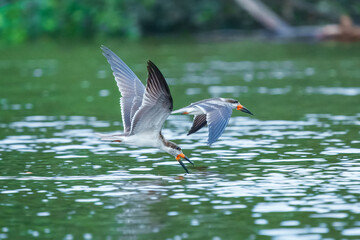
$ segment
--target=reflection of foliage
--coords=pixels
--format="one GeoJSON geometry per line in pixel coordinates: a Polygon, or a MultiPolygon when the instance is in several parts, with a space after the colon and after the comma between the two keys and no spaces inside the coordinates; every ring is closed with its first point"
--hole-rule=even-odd
{"type": "MultiPolygon", "coordinates": [[[[131,39],[136,39],[145,34],[159,33],[184,32],[224,28],[235,28],[250,29],[260,26],[235,4],[235,0],[200,0],[196,1],[190,0],[173,1],[169,0],[90,0],[86,1],[72,0],[21,0],[17,1],[3,0],[0,4],[0,33],[1,41],[11,43],[19,43],[39,37],[78,37],[89,37],[97,35],[115,36],[124,36],[131,39]]],[[[359,15],[360,5],[357,0],[337,1],[316,0],[311,2],[319,8],[336,7],[344,12],[348,11],[359,15]]],[[[280,14],[285,1],[273,0],[265,0],[263,1],[280,14]]],[[[294,18],[295,24],[301,24],[301,18],[294,18]]]]}

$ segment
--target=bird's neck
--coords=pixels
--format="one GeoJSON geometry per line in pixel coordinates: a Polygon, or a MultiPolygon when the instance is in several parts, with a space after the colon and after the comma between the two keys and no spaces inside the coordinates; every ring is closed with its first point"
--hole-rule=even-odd
{"type": "Polygon", "coordinates": [[[163,144],[164,150],[167,151],[166,149],[171,148],[176,148],[177,146],[176,144],[170,141],[166,140],[164,136],[163,136],[161,132],[160,131],[159,137],[160,135],[160,139],[163,144]]]}

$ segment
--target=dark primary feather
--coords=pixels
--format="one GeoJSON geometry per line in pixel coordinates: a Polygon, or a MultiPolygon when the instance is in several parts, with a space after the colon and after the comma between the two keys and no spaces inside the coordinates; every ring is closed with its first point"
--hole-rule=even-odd
{"type": "Polygon", "coordinates": [[[206,114],[199,114],[201,115],[196,115],[194,118],[193,124],[187,135],[189,135],[196,132],[202,128],[207,125],[206,116],[206,114]]]}
{"type": "Polygon", "coordinates": [[[134,118],[132,122],[132,126],[130,134],[134,134],[147,131],[160,132],[165,121],[170,114],[173,108],[173,100],[168,86],[165,79],[159,69],[150,61],[148,61],[148,78],[145,92],[141,107],[135,114],[134,118]]]}
{"type": "Polygon", "coordinates": [[[171,95],[170,90],[166,81],[162,74],[155,64],[153,63],[152,63],[149,59],[147,68],[149,73],[148,80],[146,87],[146,91],[150,93],[152,94],[150,95],[157,97],[159,93],[161,93],[165,96],[167,97],[170,102],[169,108],[172,112],[173,108],[173,100],[171,95]]]}

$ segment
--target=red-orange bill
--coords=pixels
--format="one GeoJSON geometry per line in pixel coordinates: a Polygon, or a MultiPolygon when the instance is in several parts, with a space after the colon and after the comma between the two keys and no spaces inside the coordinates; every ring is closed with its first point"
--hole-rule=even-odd
{"type": "Polygon", "coordinates": [[[237,110],[239,110],[246,113],[253,115],[247,108],[241,105],[238,105],[237,108],[237,110]]]}

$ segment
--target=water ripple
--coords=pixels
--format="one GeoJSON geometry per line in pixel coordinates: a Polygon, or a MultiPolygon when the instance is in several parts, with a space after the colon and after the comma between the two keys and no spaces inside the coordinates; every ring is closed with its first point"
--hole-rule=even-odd
{"type": "MultiPolygon", "coordinates": [[[[331,227],[317,226],[305,227],[302,218],[286,219],[271,228],[266,228],[272,221],[266,217],[270,214],[305,214],[310,219],[316,219],[324,221],[331,219],[341,222],[360,214],[358,199],[360,176],[359,141],[351,139],[349,135],[354,134],[347,128],[359,125],[360,114],[351,116],[324,114],[308,114],[298,121],[274,120],[262,120],[245,117],[233,117],[223,135],[210,149],[206,144],[207,129],[186,138],[186,130],[191,126],[191,119],[186,116],[171,116],[167,122],[163,134],[169,139],[176,141],[195,163],[194,167],[188,165],[191,175],[184,175],[181,168],[174,158],[156,149],[148,148],[141,149],[116,143],[101,142],[94,133],[98,131],[114,131],[114,122],[99,121],[94,117],[73,116],[69,117],[39,116],[29,116],[23,120],[0,125],[9,134],[0,140],[0,161],[2,168],[0,195],[10,198],[15,197],[41,196],[43,203],[50,203],[65,196],[69,204],[81,204],[83,209],[88,205],[93,208],[100,207],[114,212],[114,218],[121,226],[122,231],[132,229],[139,230],[141,225],[145,226],[144,233],[152,231],[151,224],[159,219],[151,219],[149,212],[153,204],[164,203],[163,199],[171,200],[172,206],[163,213],[169,217],[175,218],[183,216],[181,209],[190,209],[189,226],[201,226],[207,213],[200,214],[202,207],[208,206],[211,211],[230,217],[236,216],[241,211],[251,212],[255,224],[264,227],[259,230],[258,234],[263,236],[290,239],[301,236],[305,239],[317,239],[325,236],[331,227]],[[135,222],[131,225],[124,222],[125,217],[135,222]],[[46,185],[56,185],[51,192],[46,185]],[[337,125],[336,129],[328,129],[329,125],[337,125]],[[34,159],[34,152],[39,155],[34,159]],[[32,183],[33,187],[25,187],[32,183]]],[[[345,226],[337,227],[343,236],[354,236],[359,233],[356,227],[349,228],[345,226]]],[[[50,218],[56,215],[53,211],[37,210],[34,215],[40,218],[50,218]]],[[[11,206],[1,202],[0,207],[11,206]]],[[[73,213],[68,213],[68,218],[72,217],[73,213]]],[[[160,223],[156,229],[160,231],[161,227],[160,223]]]]}

